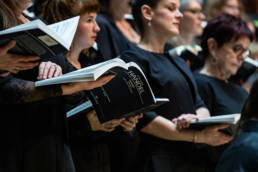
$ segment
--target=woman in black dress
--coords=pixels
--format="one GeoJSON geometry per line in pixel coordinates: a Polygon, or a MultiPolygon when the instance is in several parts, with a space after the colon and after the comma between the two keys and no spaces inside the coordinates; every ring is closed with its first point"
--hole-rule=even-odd
{"type": "Polygon", "coordinates": [[[142,133],[142,143],[141,148],[143,157],[141,163],[142,168],[141,171],[159,171],[163,172],[180,171],[205,171],[205,163],[200,156],[191,142],[198,143],[205,143],[213,146],[227,143],[232,138],[218,131],[218,130],[227,126],[216,126],[208,127],[200,131],[188,129],[179,129],[189,125],[189,120],[209,116],[209,112],[205,106],[198,93],[194,79],[189,69],[184,61],[177,57],[173,57],[164,52],[164,46],[168,39],[179,34],[179,25],[182,15],[179,11],[179,0],[134,0],[132,6],[132,10],[136,23],[140,30],[142,39],[138,45],[130,50],[123,53],[120,57],[127,61],[134,61],[141,66],[153,90],[154,94],[158,97],[166,97],[170,99],[170,102],[157,108],[151,112],[145,113],[138,125],[142,133]],[[178,127],[172,122],[173,118],[178,127]]]}
{"type": "MultiPolygon", "coordinates": [[[[117,164],[121,157],[117,160],[108,157],[109,155],[113,155],[113,151],[108,154],[107,146],[106,142],[113,145],[118,144],[113,138],[114,133],[126,133],[134,128],[139,117],[138,116],[129,118],[128,120],[124,119],[116,119],[100,124],[95,111],[92,112],[80,114],[69,120],[69,128],[71,136],[71,144],[72,152],[77,172],[84,171],[104,171],[108,172],[110,170],[109,161],[112,163],[117,164]],[[124,131],[119,131],[116,126],[122,126],[124,131]]],[[[80,69],[87,66],[89,61],[89,56],[91,56],[89,49],[95,42],[96,37],[100,30],[99,26],[96,22],[97,13],[99,8],[97,0],[86,0],[78,6],[79,0],[71,2],[67,1],[60,2],[52,0],[49,0],[42,4],[43,9],[42,18],[51,23],[60,21],[75,16],[80,15],[80,18],[75,36],[70,50],[63,58],[67,58],[70,63],[77,69],[80,69]],[[61,15],[65,13],[67,15],[61,15]]],[[[78,97],[76,105],[88,100],[86,94],[82,102],[78,97]]],[[[122,154],[127,150],[123,150],[118,154],[122,154]]],[[[124,171],[127,169],[119,169],[119,170],[124,171]]],[[[112,171],[115,171],[112,166],[112,171]]]]}
{"type": "MultiPolygon", "coordinates": [[[[236,74],[237,71],[242,64],[243,60],[248,56],[248,48],[249,42],[251,42],[253,38],[253,34],[249,29],[246,23],[240,19],[227,14],[222,14],[209,21],[202,36],[202,41],[201,45],[205,59],[205,64],[201,71],[195,75],[195,77],[200,95],[210,112],[211,116],[228,114],[241,113],[241,110],[247,96],[247,92],[241,87],[229,81],[230,76],[236,74]]],[[[207,156],[211,163],[211,166],[215,167],[220,155],[227,145],[222,145],[224,146],[213,148],[208,146],[206,152],[210,152],[207,156]]],[[[230,134],[234,134],[234,127],[226,129],[230,134]]]]}

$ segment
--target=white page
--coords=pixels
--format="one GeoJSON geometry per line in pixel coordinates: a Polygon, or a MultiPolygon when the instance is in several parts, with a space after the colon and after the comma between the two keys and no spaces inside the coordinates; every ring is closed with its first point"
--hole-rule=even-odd
{"type": "Polygon", "coordinates": [[[77,29],[77,27],[79,20],[80,17],[78,16],[56,23],[46,26],[49,28],[53,31],[60,37],[64,40],[64,44],[65,43],[67,47],[71,47],[70,46],[73,40],[75,33],[77,29]]]}
{"type": "Polygon", "coordinates": [[[66,116],[67,118],[73,116],[73,115],[78,113],[84,110],[93,106],[90,100],[88,101],[87,101],[84,103],[83,103],[80,105],[72,109],[66,113],[66,116]]]}
{"type": "Polygon", "coordinates": [[[46,25],[40,20],[39,19],[23,24],[13,27],[10,28],[2,31],[0,31],[0,35],[11,33],[19,31],[28,30],[40,27],[42,25],[46,25]]]}
{"type": "Polygon", "coordinates": [[[200,121],[194,120],[191,122],[192,124],[197,123],[204,123],[208,122],[209,123],[214,123],[212,122],[217,123],[217,122],[228,123],[234,124],[240,119],[241,115],[242,114],[231,114],[227,115],[224,115],[214,116],[206,118],[202,118],[198,120],[200,121]]]}
{"type": "Polygon", "coordinates": [[[246,57],[244,61],[248,63],[252,64],[257,67],[258,67],[258,60],[255,60],[249,57],[247,57],[247,59],[246,57]]]}

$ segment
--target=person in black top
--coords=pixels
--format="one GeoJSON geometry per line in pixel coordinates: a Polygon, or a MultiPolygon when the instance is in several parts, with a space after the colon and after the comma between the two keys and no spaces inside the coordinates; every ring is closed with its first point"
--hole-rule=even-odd
{"type": "MultiPolygon", "coordinates": [[[[23,75],[20,75],[20,72],[15,75],[11,73],[8,77],[0,78],[0,99],[1,119],[0,123],[1,139],[0,171],[16,172],[20,172],[24,171],[29,172],[42,171],[55,172],[74,171],[72,160],[67,143],[65,114],[64,103],[64,97],[60,97],[63,95],[68,95],[82,90],[86,90],[101,86],[110,80],[110,76],[91,83],[86,82],[35,88],[34,83],[37,79],[38,69],[24,71],[23,75]],[[28,78],[25,80],[22,78],[24,77],[28,78]]],[[[44,79],[46,73],[48,78],[51,73],[53,77],[55,75],[54,70],[50,68],[47,68],[41,72],[42,76],[39,77],[44,79]]],[[[63,72],[66,72],[65,69],[69,70],[69,63],[63,59],[56,59],[54,60],[62,62],[61,66],[64,66],[63,72]]],[[[25,1],[14,1],[8,1],[9,4],[19,3],[22,7],[25,1]]],[[[18,10],[13,12],[16,18],[23,10],[18,7],[18,10]]]]}
{"type": "Polygon", "coordinates": [[[101,10],[97,18],[97,22],[100,28],[100,32],[99,32],[96,40],[98,48],[102,55],[105,61],[106,60],[117,57],[119,55],[124,51],[127,50],[135,44],[139,42],[139,35],[125,18],[124,15],[130,13],[130,5],[129,7],[130,0],[99,0],[101,8],[101,10]]]}
{"type": "Polygon", "coordinates": [[[139,28],[142,38],[138,46],[122,53],[121,58],[127,61],[134,61],[140,65],[144,72],[153,90],[156,97],[166,97],[170,99],[170,102],[159,107],[150,112],[144,113],[144,117],[139,122],[138,126],[143,134],[141,139],[142,143],[141,148],[143,157],[140,166],[144,169],[138,170],[148,172],[153,171],[157,172],[188,171],[205,171],[205,162],[200,160],[200,156],[191,142],[200,143],[204,143],[215,146],[226,143],[232,138],[218,131],[219,129],[227,127],[223,125],[208,127],[200,131],[182,128],[188,127],[191,120],[206,117],[210,115],[198,93],[196,84],[190,70],[183,59],[177,57],[173,57],[164,52],[164,46],[168,39],[179,34],[179,25],[182,15],[179,10],[179,0],[135,0],[132,4],[132,12],[137,25],[139,28]]]}
{"type": "MultiPolygon", "coordinates": [[[[83,171],[110,171],[109,160],[112,164],[116,164],[116,167],[111,166],[112,172],[120,164],[120,160],[122,156],[120,156],[115,159],[113,157],[114,151],[116,151],[120,155],[124,155],[122,154],[128,150],[121,150],[121,151],[113,150],[108,153],[106,145],[101,143],[108,143],[111,145],[116,145],[120,143],[113,139],[113,134],[125,135],[135,127],[137,120],[139,116],[132,117],[128,119],[114,119],[101,124],[100,123],[95,111],[86,113],[86,112],[77,115],[68,121],[69,123],[69,132],[71,136],[70,143],[76,169],[78,172],[83,171]],[[119,131],[116,127],[120,126],[123,131],[119,131]],[[111,158],[107,157],[111,154],[111,158]]],[[[41,5],[44,9],[41,15],[47,22],[57,22],[75,16],[80,15],[80,19],[78,25],[71,47],[67,54],[62,57],[67,59],[77,70],[87,66],[88,64],[90,53],[90,48],[95,42],[96,37],[100,30],[96,20],[99,5],[97,0],[89,0],[85,1],[79,5],[74,2],[64,1],[62,2],[50,0],[41,5]],[[50,12],[54,9],[57,9],[53,12],[50,12]],[[66,16],[61,14],[66,13],[66,16]]],[[[82,103],[87,100],[87,95],[85,95],[82,100],[79,96],[76,100],[75,105],[82,103]]],[[[124,171],[128,169],[118,169],[124,171]]],[[[72,106],[71,102],[68,106],[72,106]]],[[[81,2],[78,0],[77,3],[81,2]]]]}
{"type": "Polygon", "coordinates": [[[216,172],[226,172],[230,171],[235,172],[252,172],[257,171],[258,167],[258,110],[257,104],[258,100],[258,80],[256,80],[253,85],[251,89],[250,93],[243,107],[242,111],[242,115],[240,121],[240,128],[242,131],[240,135],[236,137],[236,138],[232,143],[226,150],[222,155],[216,168],[216,172]]]}
{"type": "Polygon", "coordinates": [[[247,92],[241,87],[235,84],[228,81],[229,77],[235,74],[241,65],[243,61],[248,55],[248,46],[253,37],[252,33],[247,26],[245,22],[235,17],[231,16],[227,14],[223,14],[209,21],[206,27],[202,36],[202,44],[203,53],[206,59],[204,66],[198,74],[196,74],[196,79],[198,86],[200,94],[205,103],[210,111],[211,115],[218,115],[234,113],[240,113],[244,102],[247,96],[247,92]]]}
{"type": "MultiPolygon", "coordinates": [[[[244,21],[235,17],[226,14],[222,14],[209,21],[202,36],[202,44],[203,53],[205,56],[205,64],[201,71],[194,76],[196,80],[200,94],[211,114],[211,116],[218,115],[223,115],[227,114],[240,113],[245,100],[248,94],[243,88],[229,81],[230,76],[235,74],[248,54],[248,43],[253,40],[253,35],[244,21]]],[[[211,162],[210,166],[214,168],[222,152],[229,145],[224,145],[216,148],[206,147],[203,151],[207,153],[207,159],[211,162]]],[[[236,127],[232,126],[227,129],[228,134],[233,135],[236,127]]]]}

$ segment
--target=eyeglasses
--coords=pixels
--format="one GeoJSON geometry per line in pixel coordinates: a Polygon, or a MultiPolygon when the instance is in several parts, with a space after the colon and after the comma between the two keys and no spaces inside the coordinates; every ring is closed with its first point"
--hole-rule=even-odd
{"type": "Polygon", "coordinates": [[[235,10],[240,11],[240,8],[237,6],[229,5],[227,4],[223,7],[231,10],[235,10]]]}
{"type": "Polygon", "coordinates": [[[202,11],[198,9],[186,9],[183,11],[187,11],[197,16],[199,16],[204,15],[202,11]]]}
{"type": "Polygon", "coordinates": [[[245,58],[249,56],[250,56],[251,53],[249,49],[246,49],[244,48],[240,45],[234,45],[232,48],[232,49],[234,52],[234,54],[235,52],[237,56],[243,55],[245,58]]]}

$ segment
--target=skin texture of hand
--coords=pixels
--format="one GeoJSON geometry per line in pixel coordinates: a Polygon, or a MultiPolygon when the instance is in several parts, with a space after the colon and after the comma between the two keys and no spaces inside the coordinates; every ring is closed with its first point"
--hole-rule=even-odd
{"type": "Polygon", "coordinates": [[[38,65],[38,62],[35,61],[39,60],[39,57],[35,56],[25,56],[12,54],[8,53],[9,50],[15,46],[16,42],[15,41],[11,41],[4,46],[0,47],[0,70],[5,70],[12,73],[17,73],[22,70],[26,70],[31,69],[38,65]]]}
{"type": "Polygon", "coordinates": [[[193,114],[183,114],[181,115],[177,118],[175,118],[171,121],[176,124],[177,129],[182,130],[180,129],[188,128],[190,125],[192,120],[199,120],[198,116],[197,116],[193,114]]]}
{"type": "Polygon", "coordinates": [[[215,125],[217,126],[213,126],[207,127],[201,131],[196,133],[196,139],[195,141],[199,143],[204,143],[208,144],[212,146],[217,146],[225,144],[229,142],[233,139],[233,137],[225,134],[218,130],[220,130],[228,127],[228,125],[215,125]]]}
{"type": "Polygon", "coordinates": [[[39,68],[39,73],[37,79],[39,80],[43,80],[55,77],[62,75],[62,68],[58,65],[52,62],[48,61],[49,62],[44,62],[40,63],[39,68]]]}
{"type": "Polygon", "coordinates": [[[117,126],[121,124],[121,122],[125,119],[116,119],[105,122],[101,124],[95,111],[92,111],[90,112],[86,115],[90,124],[92,131],[99,131],[112,132],[117,126]]]}
{"type": "Polygon", "coordinates": [[[128,119],[122,121],[120,125],[121,126],[122,126],[124,131],[127,132],[133,130],[136,126],[137,122],[138,124],[138,119],[142,118],[144,116],[141,114],[133,117],[129,117],[128,119]]]}

